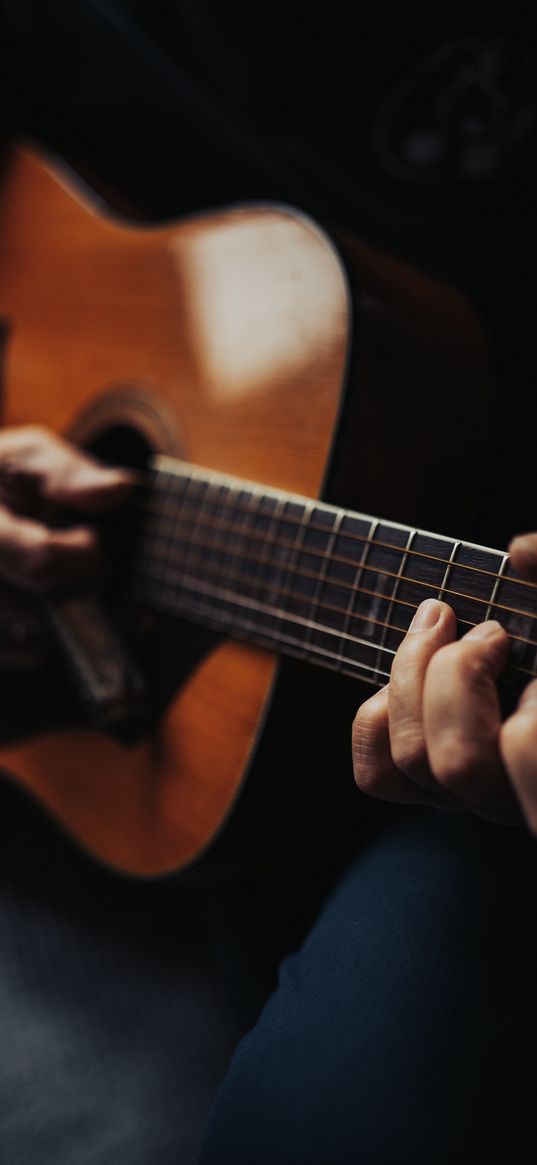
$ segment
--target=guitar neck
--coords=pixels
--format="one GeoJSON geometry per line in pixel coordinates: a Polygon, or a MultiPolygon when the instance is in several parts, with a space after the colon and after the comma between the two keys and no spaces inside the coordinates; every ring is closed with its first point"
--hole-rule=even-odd
{"type": "Polygon", "coordinates": [[[297,656],[381,686],[388,681],[393,659],[420,601],[433,596],[451,604],[458,619],[459,635],[488,618],[498,618],[512,639],[509,681],[520,689],[537,673],[537,588],[516,577],[506,553],[397,524],[159,457],[148,488],[144,489],[132,518],[136,552],[129,560],[129,592],[137,601],[290,655],[297,656]]]}

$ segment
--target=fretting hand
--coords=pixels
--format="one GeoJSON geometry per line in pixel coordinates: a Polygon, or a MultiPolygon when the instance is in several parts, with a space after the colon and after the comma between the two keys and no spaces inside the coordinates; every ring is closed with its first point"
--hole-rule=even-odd
{"type": "MultiPolygon", "coordinates": [[[[361,791],[391,802],[431,805],[449,810],[471,810],[488,819],[507,824],[524,820],[537,835],[537,680],[529,683],[514,713],[502,722],[496,683],[508,661],[509,643],[507,634],[496,620],[479,624],[457,641],[455,615],[447,604],[431,598],[422,603],[394,659],[389,684],[361,705],[353,725],[353,763],[356,783],[361,791]]],[[[537,582],[537,533],[515,537],[509,548],[515,569],[529,581],[537,582]]]]}

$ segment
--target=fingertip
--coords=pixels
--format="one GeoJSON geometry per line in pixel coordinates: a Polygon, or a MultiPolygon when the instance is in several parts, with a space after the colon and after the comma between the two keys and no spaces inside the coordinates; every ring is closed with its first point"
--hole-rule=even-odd
{"type": "Polygon", "coordinates": [[[439,601],[431,598],[425,600],[420,603],[412,619],[408,629],[410,634],[430,629],[436,625],[441,615],[441,605],[439,601]]]}
{"type": "Polygon", "coordinates": [[[479,668],[488,671],[496,677],[502,672],[508,661],[511,643],[508,633],[502,625],[496,620],[487,620],[474,626],[464,635],[456,646],[479,668]]]}
{"type": "MultiPolygon", "coordinates": [[[[91,469],[78,476],[76,481],[72,481],[61,499],[63,503],[88,512],[104,510],[118,506],[130,497],[136,485],[136,478],[125,471],[98,467],[96,470],[91,469]]],[[[55,501],[61,500],[57,493],[55,501]]]]}
{"type": "Polygon", "coordinates": [[[537,577],[537,534],[533,533],[526,533],[515,536],[509,544],[508,549],[513,565],[518,572],[522,574],[537,577]]]}
{"type": "Polygon", "coordinates": [[[503,626],[496,620],[487,620],[474,626],[463,636],[461,641],[462,645],[469,642],[473,651],[478,650],[495,670],[503,668],[507,662],[510,646],[509,635],[503,626]]]}
{"type": "Polygon", "coordinates": [[[487,620],[472,627],[463,637],[467,640],[475,640],[482,641],[491,640],[496,637],[501,633],[502,637],[507,637],[507,633],[497,620],[487,620]]]}
{"type": "Polygon", "coordinates": [[[98,545],[98,535],[94,529],[82,525],[78,525],[61,529],[55,529],[50,532],[49,536],[50,544],[59,550],[78,551],[82,553],[90,552],[96,550],[98,545]]]}
{"type": "Polygon", "coordinates": [[[420,603],[413,617],[408,629],[412,633],[431,629],[441,622],[444,622],[449,619],[455,618],[454,614],[448,604],[436,598],[427,598],[420,603]]]}

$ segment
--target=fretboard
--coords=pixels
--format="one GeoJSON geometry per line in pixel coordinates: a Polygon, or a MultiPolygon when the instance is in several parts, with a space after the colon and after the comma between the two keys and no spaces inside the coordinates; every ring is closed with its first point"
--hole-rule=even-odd
{"type": "Polygon", "coordinates": [[[445,599],[455,611],[460,635],[484,619],[498,618],[512,639],[509,681],[520,690],[537,672],[537,587],[516,577],[506,553],[408,527],[159,457],[130,517],[136,548],[130,573],[130,594],[143,603],[289,655],[297,656],[381,686],[388,681],[393,657],[421,600],[430,597],[445,599]]]}

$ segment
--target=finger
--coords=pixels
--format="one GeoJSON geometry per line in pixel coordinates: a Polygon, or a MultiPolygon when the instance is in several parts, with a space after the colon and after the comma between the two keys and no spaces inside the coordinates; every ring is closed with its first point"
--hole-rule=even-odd
{"type": "Polygon", "coordinates": [[[515,570],[526,578],[537,581],[537,533],[529,533],[516,536],[510,543],[508,549],[511,556],[511,560],[515,570]]]}
{"type": "Polygon", "coordinates": [[[59,585],[73,583],[80,580],[91,581],[97,579],[102,569],[97,536],[94,531],[81,527],[75,527],[65,530],[50,529],[35,520],[15,515],[5,507],[0,506],[0,574],[17,585],[33,591],[45,591],[59,585]]]}
{"type": "Polygon", "coordinates": [[[516,710],[505,722],[501,729],[499,742],[501,755],[522,809],[526,822],[533,833],[537,835],[537,681],[533,681],[524,692],[516,710]]]}
{"type": "Polygon", "coordinates": [[[25,426],[3,432],[0,442],[0,477],[5,501],[10,501],[9,492],[30,485],[42,500],[58,505],[88,511],[96,511],[116,505],[127,497],[136,481],[136,475],[124,469],[103,465],[94,457],[45,429],[31,426],[25,426]]]}
{"type": "Polygon", "coordinates": [[[449,799],[449,790],[440,790],[430,769],[423,718],[423,694],[426,673],[431,660],[437,651],[456,636],[456,618],[451,608],[440,600],[428,599],[419,606],[406,636],[397,652],[392,665],[390,684],[390,730],[391,752],[394,763],[410,780],[437,796],[442,794],[449,799]]]}
{"type": "Polygon", "coordinates": [[[443,789],[464,804],[492,820],[505,821],[519,818],[515,799],[502,763],[499,747],[501,715],[497,686],[497,680],[508,660],[510,639],[497,621],[489,621],[476,626],[459,641],[443,647],[431,661],[424,686],[424,723],[430,766],[435,777],[443,789]]]}
{"type": "Polygon", "coordinates": [[[448,799],[442,796],[441,791],[438,795],[427,792],[406,777],[394,764],[391,753],[389,726],[389,712],[388,687],[382,689],[360,706],[353,723],[352,740],[353,770],[358,789],[365,794],[389,802],[401,804],[425,804],[444,808],[448,807],[448,799]]]}

